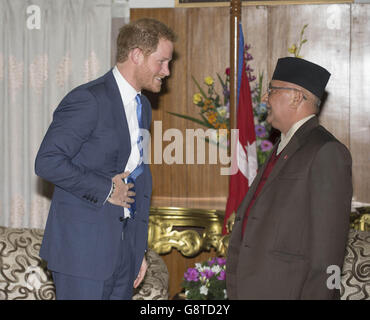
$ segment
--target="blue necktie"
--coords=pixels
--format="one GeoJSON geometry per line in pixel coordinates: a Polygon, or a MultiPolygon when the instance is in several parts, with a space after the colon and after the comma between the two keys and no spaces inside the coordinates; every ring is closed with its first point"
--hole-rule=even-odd
{"type": "MultiPolygon", "coordinates": [[[[136,192],[135,183],[135,182],[137,178],[143,171],[143,148],[142,144],[143,138],[141,134],[140,129],[137,143],[140,155],[140,159],[138,165],[133,172],[132,171],[127,179],[128,184],[129,183],[133,183],[134,187],[129,190],[136,192]]],[[[139,127],[139,129],[143,128],[142,119],[142,105],[140,95],[138,93],[135,99],[137,103],[137,115],[139,127]]],[[[131,203],[130,206],[129,211],[132,219],[136,215],[136,197],[133,197],[134,201],[135,200],[135,202],[131,203]]]]}

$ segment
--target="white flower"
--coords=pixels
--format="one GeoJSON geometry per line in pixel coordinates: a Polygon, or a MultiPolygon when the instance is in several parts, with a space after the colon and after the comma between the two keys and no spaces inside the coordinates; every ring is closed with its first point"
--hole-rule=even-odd
{"type": "Polygon", "coordinates": [[[208,293],[208,288],[206,286],[202,285],[200,288],[200,293],[204,295],[207,295],[208,293]]]}
{"type": "Polygon", "coordinates": [[[213,265],[211,269],[211,271],[217,274],[223,269],[218,265],[213,265]]]}
{"type": "Polygon", "coordinates": [[[201,263],[195,263],[195,266],[198,271],[203,271],[203,267],[202,267],[201,263]]]}
{"type": "Polygon", "coordinates": [[[221,117],[224,117],[229,118],[229,113],[226,106],[221,106],[217,108],[217,111],[221,117]]]}

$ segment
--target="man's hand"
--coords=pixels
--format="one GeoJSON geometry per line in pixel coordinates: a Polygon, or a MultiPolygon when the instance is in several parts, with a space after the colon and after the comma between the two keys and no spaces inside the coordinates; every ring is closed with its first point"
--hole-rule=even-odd
{"type": "Polygon", "coordinates": [[[148,267],[148,265],[146,261],[145,255],[144,255],[141,267],[140,268],[138,275],[135,281],[134,282],[134,288],[137,288],[140,284],[144,278],[145,275],[148,267]]]}
{"type": "Polygon", "coordinates": [[[115,186],[113,191],[111,195],[108,199],[108,202],[123,207],[130,208],[130,203],[132,203],[136,200],[130,198],[136,196],[135,192],[129,190],[134,186],[132,183],[124,184],[124,179],[129,176],[130,172],[126,170],[126,172],[118,174],[112,178],[112,180],[115,186]]]}

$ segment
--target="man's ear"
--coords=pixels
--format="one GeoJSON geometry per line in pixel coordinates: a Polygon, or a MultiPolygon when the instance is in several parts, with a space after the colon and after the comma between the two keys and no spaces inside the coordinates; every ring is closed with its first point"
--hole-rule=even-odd
{"type": "Polygon", "coordinates": [[[135,64],[140,64],[144,58],[144,56],[143,51],[139,48],[133,48],[129,53],[129,59],[135,64]]]}
{"type": "Polygon", "coordinates": [[[292,95],[293,93],[291,104],[294,108],[298,108],[298,107],[302,102],[304,98],[303,92],[299,91],[292,90],[292,95]]]}

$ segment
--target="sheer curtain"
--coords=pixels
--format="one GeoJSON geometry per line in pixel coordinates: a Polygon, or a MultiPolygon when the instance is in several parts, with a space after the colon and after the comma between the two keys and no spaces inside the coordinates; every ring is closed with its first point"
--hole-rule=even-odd
{"type": "Polygon", "coordinates": [[[78,85],[93,79],[107,72],[110,67],[111,29],[111,0],[1,0],[0,5],[0,182],[0,226],[44,228],[49,208],[52,186],[34,174],[34,160],[43,137],[52,119],[52,113],[66,93],[78,85]]]}

